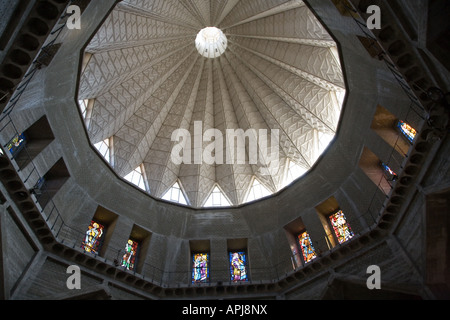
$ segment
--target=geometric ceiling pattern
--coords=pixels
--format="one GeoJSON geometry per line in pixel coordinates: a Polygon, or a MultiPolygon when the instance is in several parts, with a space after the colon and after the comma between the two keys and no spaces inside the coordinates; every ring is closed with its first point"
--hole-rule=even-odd
{"type": "MultiPolygon", "coordinates": [[[[143,170],[150,195],[160,198],[178,181],[181,186],[191,207],[202,207],[217,184],[232,205],[242,204],[255,178],[273,194],[284,187],[284,174],[290,161],[307,170],[312,167],[320,155],[320,136],[335,136],[341,112],[345,87],[343,74],[335,42],[304,3],[299,0],[154,0],[127,0],[118,3],[86,48],[85,52],[89,59],[83,68],[80,79],[78,100],[89,100],[86,125],[91,143],[96,144],[108,138],[111,143],[111,165],[122,178],[140,166],[143,170]],[[196,124],[202,123],[202,133],[209,129],[216,129],[225,135],[226,130],[250,132],[278,132],[278,143],[265,149],[259,144],[257,163],[249,161],[254,149],[247,142],[245,152],[245,163],[223,162],[175,163],[171,157],[172,151],[179,142],[171,137],[175,130],[183,129],[193,137],[197,137],[196,124]],[[195,40],[199,30],[212,26],[219,28],[226,35],[228,42],[225,52],[219,57],[212,59],[203,57],[196,49],[195,40]],[[273,154],[277,156],[268,170],[263,170],[273,154]]],[[[191,142],[192,154],[213,144],[211,139],[197,144],[191,142]]],[[[219,144],[216,137],[215,154],[220,154],[219,147],[227,148],[229,141],[219,144]]],[[[186,139],[185,149],[190,147],[186,139]]]]}

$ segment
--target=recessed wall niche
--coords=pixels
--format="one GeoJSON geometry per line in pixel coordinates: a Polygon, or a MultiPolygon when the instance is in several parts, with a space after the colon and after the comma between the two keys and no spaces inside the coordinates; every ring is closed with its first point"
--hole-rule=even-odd
{"type": "Polygon", "coordinates": [[[316,254],[314,248],[314,241],[310,237],[305,226],[302,219],[299,217],[285,226],[284,228],[289,245],[291,249],[292,255],[291,259],[294,270],[304,265],[316,257],[316,254]],[[305,232],[307,233],[307,237],[301,237],[305,232]],[[303,243],[305,239],[308,243],[303,243]]]}
{"type": "Polygon", "coordinates": [[[341,208],[338,202],[335,197],[331,197],[315,207],[317,213],[325,231],[327,244],[330,249],[349,240],[354,236],[354,232],[351,228],[348,218],[345,213],[341,208]]]}
{"type": "Polygon", "coordinates": [[[249,281],[250,275],[249,260],[248,249],[247,247],[248,243],[248,239],[228,239],[227,244],[229,263],[230,272],[229,277],[230,277],[230,281],[236,283],[249,281]]]}
{"type": "Polygon", "coordinates": [[[388,164],[379,159],[379,157],[367,147],[364,147],[360,160],[358,165],[362,170],[370,179],[373,183],[379,187],[386,195],[391,191],[393,183],[396,179],[397,174],[391,168],[392,174],[388,176],[387,168],[390,168],[388,164]]]}
{"type": "Polygon", "coordinates": [[[63,158],[60,158],[51,168],[44,176],[39,179],[31,190],[35,195],[39,204],[40,204],[41,208],[45,208],[46,206],[58,192],[70,177],[69,172],[63,158]]]}
{"type": "MultiPolygon", "coordinates": [[[[86,226],[85,233],[83,237],[80,241],[85,252],[94,254],[95,255],[104,256],[113,233],[116,223],[117,223],[118,215],[100,206],[99,206],[96,211],[88,226],[86,226]]],[[[114,248],[118,250],[120,248],[114,248]]],[[[122,245],[125,247],[125,244],[122,245]]]]}
{"type": "Polygon", "coordinates": [[[121,266],[129,270],[134,271],[139,273],[142,271],[147,253],[151,237],[151,233],[138,225],[134,225],[131,232],[127,243],[124,245],[125,251],[122,257],[121,266]]]}
{"type": "Polygon", "coordinates": [[[210,281],[211,277],[210,273],[211,269],[211,255],[210,240],[190,240],[189,242],[190,256],[189,265],[192,273],[191,276],[191,282],[196,284],[203,283],[207,283],[210,281]]]}
{"type": "Polygon", "coordinates": [[[16,162],[19,168],[23,169],[55,139],[54,135],[52,131],[46,116],[43,116],[17,137],[14,137],[8,145],[9,150],[11,155],[16,162]]]}
{"type": "Polygon", "coordinates": [[[396,150],[399,156],[404,157],[408,152],[411,146],[411,144],[400,136],[400,132],[397,128],[397,124],[400,119],[385,108],[379,105],[378,105],[371,125],[371,129],[375,132],[387,143],[396,150]]]}

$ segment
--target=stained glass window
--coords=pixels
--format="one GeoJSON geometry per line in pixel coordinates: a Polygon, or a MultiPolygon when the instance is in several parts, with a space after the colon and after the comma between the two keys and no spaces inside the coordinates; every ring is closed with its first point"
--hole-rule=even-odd
{"type": "Polygon", "coordinates": [[[194,253],[192,256],[193,263],[192,278],[192,283],[204,283],[209,281],[209,254],[207,253],[194,253]]]}
{"type": "Polygon", "coordinates": [[[105,228],[104,226],[94,221],[91,221],[91,223],[86,232],[82,247],[86,252],[91,252],[97,254],[98,254],[99,251],[101,246],[101,238],[104,234],[105,228]]]}
{"type": "Polygon", "coordinates": [[[20,152],[26,143],[26,139],[24,134],[22,133],[23,134],[17,135],[6,145],[6,146],[12,156],[14,156],[19,152],[20,152]]]}
{"type": "Polygon", "coordinates": [[[233,282],[248,281],[247,262],[247,257],[246,253],[242,251],[237,251],[239,252],[229,252],[230,268],[231,281],[233,282]]]}
{"type": "Polygon", "coordinates": [[[403,121],[400,120],[397,125],[397,126],[404,136],[412,143],[417,133],[415,129],[413,128],[408,124],[403,121]]]}
{"type": "Polygon", "coordinates": [[[381,163],[381,165],[383,169],[385,175],[388,181],[393,181],[397,180],[398,176],[391,168],[384,163],[381,163]]]}
{"type": "Polygon", "coordinates": [[[341,244],[347,241],[353,237],[354,235],[350,227],[342,210],[339,210],[339,211],[333,214],[329,217],[337,238],[340,244],[341,244]]]}
{"type": "Polygon", "coordinates": [[[303,258],[306,263],[316,258],[317,257],[309,235],[306,231],[304,231],[299,234],[297,238],[303,255],[303,258]]]}
{"type": "Polygon", "coordinates": [[[125,249],[125,253],[122,258],[122,267],[125,267],[126,269],[131,271],[135,269],[138,250],[139,243],[133,240],[129,239],[126,245],[125,249]]]}

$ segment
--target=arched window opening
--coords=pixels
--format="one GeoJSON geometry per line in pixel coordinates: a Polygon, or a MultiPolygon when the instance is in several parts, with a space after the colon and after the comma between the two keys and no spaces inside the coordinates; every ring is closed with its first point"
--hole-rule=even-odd
{"type": "Polygon", "coordinates": [[[188,204],[187,200],[181,188],[181,185],[178,180],[164,195],[162,198],[163,199],[168,201],[186,205],[188,204]]]}

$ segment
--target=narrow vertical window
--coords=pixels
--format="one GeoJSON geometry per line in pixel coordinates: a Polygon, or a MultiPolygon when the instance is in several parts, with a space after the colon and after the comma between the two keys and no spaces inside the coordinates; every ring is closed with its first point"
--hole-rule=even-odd
{"type": "Polygon", "coordinates": [[[22,133],[23,134],[16,135],[6,146],[6,147],[9,151],[11,155],[11,156],[15,157],[24,147],[26,143],[26,138],[24,134],[22,133]]]}
{"type": "Polygon", "coordinates": [[[248,281],[247,262],[247,256],[245,252],[243,251],[236,251],[234,252],[229,252],[230,270],[231,281],[234,282],[243,282],[248,281]]]}
{"type": "Polygon", "coordinates": [[[128,270],[132,271],[135,269],[137,257],[138,253],[139,243],[133,240],[129,239],[125,247],[125,253],[122,258],[122,267],[126,268],[128,270]]]}
{"type": "Polygon", "coordinates": [[[207,253],[194,253],[192,256],[192,283],[205,283],[209,281],[209,254],[207,253]]]}
{"type": "Polygon", "coordinates": [[[298,242],[302,252],[303,258],[305,263],[309,262],[317,257],[309,235],[306,231],[303,231],[297,236],[298,242]]]}
{"type": "Polygon", "coordinates": [[[102,239],[105,230],[104,226],[94,221],[91,221],[91,223],[86,232],[84,242],[83,240],[82,248],[87,252],[91,252],[95,254],[98,254],[101,247],[102,239]]]}
{"type": "Polygon", "coordinates": [[[339,210],[339,211],[329,216],[330,221],[331,225],[340,244],[341,244],[351,239],[354,235],[350,227],[342,210],[339,210]]]}
{"type": "Polygon", "coordinates": [[[413,128],[408,124],[401,120],[397,123],[397,126],[402,134],[412,143],[417,133],[415,129],[413,128]]]}
{"type": "Polygon", "coordinates": [[[381,163],[381,166],[383,170],[383,172],[385,176],[388,181],[396,181],[398,177],[398,175],[388,166],[384,163],[381,163]]]}

